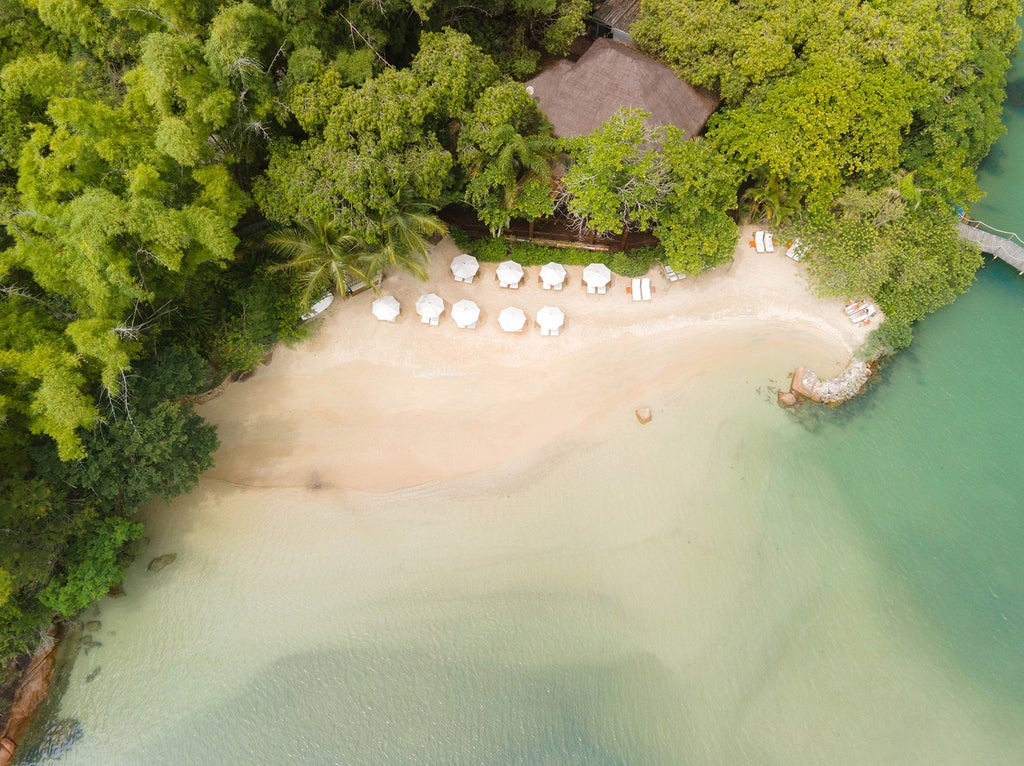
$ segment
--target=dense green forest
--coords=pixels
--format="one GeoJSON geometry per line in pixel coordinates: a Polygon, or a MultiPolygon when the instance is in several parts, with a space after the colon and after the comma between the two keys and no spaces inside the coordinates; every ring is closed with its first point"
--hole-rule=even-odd
{"type": "Polygon", "coordinates": [[[301,338],[300,309],[326,287],[342,290],[349,279],[373,280],[392,267],[422,270],[429,237],[444,230],[435,213],[453,202],[471,207],[496,236],[514,218],[535,219],[559,211],[582,229],[610,236],[632,229],[652,230],[662,242],[658,256],[689,274],[728,260],[735,242],[737,212],[804,238],[819,289],[838,295],[871,294],[889,315],[879,341],[895,348],[909,343],[911,324],[967,288],[981,258],[954,235],[952,207],[978,199],[974,171],[999,133],[1005,74],[1017,37],[1018,3],[1007,0],[890,0],[883,2],[647,0],[634,32],[640,45],[694,83],[716,90],[724,102],[702,138],[691,140],[672,127],[649,127],[640,113],[623,111],[593,135],[559,142],[520,82],[584,31],[587,0],[488,0],[472,6],[445,0],[188,2],[172,0],[0,0],[0,646],[0,658],[29,649],[50,619],[72,616],[118,581],[142,529],[132,518],[142,502],[187,492],[211,463],[217,435],[182,399],[259,363],[271,343],[301,338]]]}

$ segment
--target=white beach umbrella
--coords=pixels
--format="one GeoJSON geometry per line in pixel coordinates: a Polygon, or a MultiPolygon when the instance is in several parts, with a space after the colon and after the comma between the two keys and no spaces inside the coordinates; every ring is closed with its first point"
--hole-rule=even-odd
{"type": "Polygon", "coordinates": [[[479,269],[479,264],[476,258],[468,254],[462,254],[455,257],[452,262],[450,267],[456,281],[471,282],[479,269]]]}
{"type": "Polygon", "coordinates": [[[546,306],[538,310],[536,317],[537,322],[543,335],[557,334],[557,332],[564,324],[564,314],[560,309],[550,306],[546,306]]]}
{"type": "Polygon", "coordinates": [[[610,283],[612,276],[611,271],[608,266],[602,263],[592,263],[583,269],[583,280],[587,283],[588,287],[596,288],[605,287],[610,283]]]}
{"type": "Polygon", "coordinates": [[[511,286],[518,286],[524,275],[523,267],[515,261],[508,260],[499,264],[496,270],[496,275],[502,287],[511,286]]]}
{"type": "Polygon", "coordinates": [[[382,321],[394,322],[400,312],[400,304],[397,299],[392,296],[384,296],[373,301],[371,308],[373,315],[378,319],[382,321]]]}
{"type": "Polygon", "coordinates": [[[480,315],[480,308],[474,301],[466,299],[456,302],[453,306],[451,312],[451,316],[458,328],[469,329],[474,329],[480,315]]]}
{"type": "Polygon", "coordinates": [[[443,300],[437,294],[429,293],[421,296],[416,302],[415,306],[417,314],[421,316],[423,322],[436,323],[443,312],[445,305],[443,300]]]}
{"type": "Polygon", "coordinates": [[[545,287],[560,287],[564,282],[566,275],[566,270],[560,263],[550,262],[542,267],[540,271],[540,277],[545,287]]]}
{"type": "Polygon", "coordinates": [[[525,326],[526,320],[526,313],[521,309],[513,307],[507,307],[501,311],[498,317],[498,322],[504,332],[521,332],[525,326]]]}

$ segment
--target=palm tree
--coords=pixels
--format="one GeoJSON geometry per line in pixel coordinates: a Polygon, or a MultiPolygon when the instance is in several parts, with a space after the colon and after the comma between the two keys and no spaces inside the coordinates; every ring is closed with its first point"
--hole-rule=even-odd
{"type": "Polygon", "coordinates": [[[509,125],[499,129],[502,136],[497,153],[492,155],[477,146],[466,152],[465,163],[472,179],[467,190],[466,201],[470,203],[495,236],[508,224],[511,218],[523,215],[532,218],[551,212],[547,209],[537,208],[537,194],[524,196],[524,190],[528,184],[539,184],[547,194],[541,195],[549,199],[553,181],[553,168],[558,157],[558,141],[547,134],[522,135],[509,125]]]}
{"type": "Polygon", "coordinates": [[[791,190],[785,188],[774,174],[770,175],[762,170],[758,175],[758,181],[743,193],[742,200],[747,206],[749,220],[753,222],[761,222],[779,225],[786,224],[799,209],[798,200],[791,190]]]}
{"type": "Polygon", "coordinates": [[[412,198],[403,187],[394,197],[389,210],[379,212],[372,216],[372,229],[377,231],[373,242],[360,243],[358,258],[358,271],[375,292],[380,293],[378,283],[388,267],[401,268],[425,280],[427,276],[427,255],[431,246],[430,237],[446,234],[446,226],[437,218],[429,204],[412,198]]]}
{"type": "Polygon", "coordinates": [[[295,225],[271,233],[266,240],[275,251],[289,259],[285,262],[273,265],[272,269],[298,271],[303,284],[302,305],[307,310],[326,290],[331,290],[337,295],[346,296],[348,283],[367,278],[360,263],[366,249],[360,239],[342,231],[336,219],[310,221],[305,219],[298,219],[295,225]]]}

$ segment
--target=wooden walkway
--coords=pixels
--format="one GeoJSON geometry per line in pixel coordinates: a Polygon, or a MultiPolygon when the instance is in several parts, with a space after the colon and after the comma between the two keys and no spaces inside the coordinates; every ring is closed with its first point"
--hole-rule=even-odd
{"type": "Polygon", "coordinates": [[[1011,239],[981,228],[986,226],[983,222],[967,219],[957,225],[961,238],[977,243],[982,251],[1002,260],[1016,269],[1024,276],[1024,248],[1020,243],[1020,239],[1016,234],[1005,232],[1011,239]]]}

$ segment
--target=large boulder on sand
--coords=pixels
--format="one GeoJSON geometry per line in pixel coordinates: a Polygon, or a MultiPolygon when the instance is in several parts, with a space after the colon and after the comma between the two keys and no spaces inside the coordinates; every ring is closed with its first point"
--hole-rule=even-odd
{"type": "Polygon", "coordinates": [[[638,420],[641,424],[646,424],[652,421],[652,413],[650,407],[642,407],[635,410],[635,414],[638,420]]]}
{"type": "Polygon", "coordinates": [[[813,371],[801,366],[794,371],[791,386],[791,392],[798,395],[815,400],[815,389],[819,381],[818,376],[813,371]]]}
{"type": "Polygon", "coordinates": [[[779,390],[777,398],[778,404],[783,407],[793,407],[797,402],[797,398],[795,394],[790,391],[783,391],[779,390]]]}

